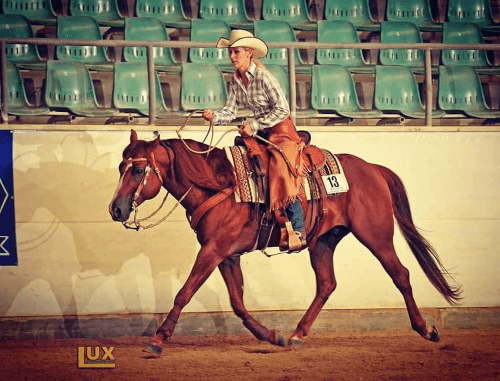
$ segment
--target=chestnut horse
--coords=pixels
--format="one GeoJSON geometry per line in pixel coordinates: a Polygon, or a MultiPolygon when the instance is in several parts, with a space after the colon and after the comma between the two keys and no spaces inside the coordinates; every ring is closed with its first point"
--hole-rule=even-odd
{"type": "MultiPolygon", "coordinates": [[[[313,229],[308,215],[313,212],[311,202],[302,199],[307,231],[315,233],[307,238],[310,260],[316,276],[316,294],[310,306],[288,341],[288,345],[301,345],[322,308],[336,287],[333,263],[334,250],[343,237],[351,232],[378,259],[404,298],[412,328],[426,340],[439,341],[437,329],[426,324],[413,297],[408,271],[398,259],[393,243],[394,219],[428,279],[450,304],[455,304],[460,298],[460,287],[451,286],[446,279],[449,275],[431,245],[423,238],[414,225],[406,192],[401,180],[394,172],[382,166],[368,163],[353,155],[339,154],[339,158],[351,190],[334,197],[329,197],[323,205],[325,212],[319,226],[313,229]]],[[[192,150],[203,151],[207,149],[207,145],[191,140],[182,141],[177,139],[145,141],[138,139],[136,132],[132,130],[129,145],[125,148],[120,166],[120,181],[109,208],[112,219],[123,223],[128,220],[132,210],[143,202],[153,198],[158,194],[162,186],[182,204],[188,215],[192,215],[199,205],[213,196],[234,186],[235,181],[230,163],[223,150],[216,148],[208,154],[193,153],[192,150]],[[185,143],[193,150],[186,149],[185,143]]],[[[234,194],[230,194],[204,214],[196,228],[197,238],[201,246],[189,277],[176,296],[173,307],[145,350],[159,355],[162,346],[172,335],[182,310],[215,269],[218,267],[227,286],[233,310],[257,339],[281,346],[287,345],[286,339],[276,331],[268,329],[250,315],[243,304],[243,280],[239,255],[252,250],[258,233],[260,220],[256,217],[253,205],[235,202],[234,194]]],[[[270,246],[278,246],[278,237],[272,237],[270,246]]]]}

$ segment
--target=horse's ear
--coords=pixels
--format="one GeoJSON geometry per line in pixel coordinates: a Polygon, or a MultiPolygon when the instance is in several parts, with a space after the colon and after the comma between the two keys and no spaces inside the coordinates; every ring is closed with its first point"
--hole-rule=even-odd
{"type": "Polygon", "coordinates": [[[152,142],[153,148],[155,148],[159,145],[160,141],[160,135],[158,135],[156,139],[153,141],[152,142]]]}
{"type": "Polygon", "coordinates": [[[138,139],[137,132],[135,130],[131,129],[131,133],[130,140],[131,143],[137,141],[138,139]]]}

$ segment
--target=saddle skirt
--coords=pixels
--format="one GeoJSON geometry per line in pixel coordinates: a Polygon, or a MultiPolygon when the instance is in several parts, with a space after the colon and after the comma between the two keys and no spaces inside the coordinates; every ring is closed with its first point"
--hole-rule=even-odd
{"type": "MultiPolygon", "coordinates": [[[[247,154],[247,149],[243,146],[224,147],[228,159],[232,165],[237,184],[235,188],[235,198],[237,202],[262,203],[266,203],[259,195],[257,187],[257,181],[255,172],[247,154]]],[[[329,151],[312,146],[310,147],[323,154],[324,160],[319,164],[315,161],[316,167],[322,177],[323,176],[343,174],[342,167],[337,157],[329,151]]],[[[328,193],[330,195],[331,192],[323,192],[318,187],[325,187],[324,183],[318,184],[309,167],[302,179],[303,183],[300,194],[301,198],[305,196],[307,200],[320,199],[322,194],[328,193]]]]}

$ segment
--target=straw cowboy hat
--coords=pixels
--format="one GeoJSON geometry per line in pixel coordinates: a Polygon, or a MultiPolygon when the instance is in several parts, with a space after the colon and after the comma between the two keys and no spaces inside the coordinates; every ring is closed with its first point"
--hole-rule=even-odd
{"type": "Polygon", "coordinates": [[[254,37],[252,33],[245,30],[231,30],[229,39],[221,37],[217,43],[216,48],[243,47],[250,48],[254,49],[254,58],[258,59],[267,56],[268,48],[264,41],[255,37],[254,37]]]}

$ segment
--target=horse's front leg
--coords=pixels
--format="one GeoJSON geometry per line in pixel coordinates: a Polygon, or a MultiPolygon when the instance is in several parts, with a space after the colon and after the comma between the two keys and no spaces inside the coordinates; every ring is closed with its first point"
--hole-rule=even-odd
{"type": "Polygon", "coordinates": [[[286,344],[286,338],[274,330],[270,330],[264,326],[249,314],[244,305],[243,296],[243,277],[240,264],[240,257],[228,257],[219,265],[219,269],[227,286],[230,298],[231,305],[236,315],[243,321],[243,325],[252,332],[252,333],[258,340],[267,341],[274,345],[285,346],[286,344]]]}
{"type": "Polygon", "coordinates": [[[190,301],[194,295],[224,258],[224,256],[219,255],[215,249],[216,245],[214,242],[203,246],[198,253],[197,258],[189,276],[185,283],[176,296],[174,301],[174,305],[167,317],[158,329],[155,336],[151,339],[145,350],[157,355],[161,354],[161,345],[165,342],[172,336],[176,325],[182,310],[190,301]]]}

